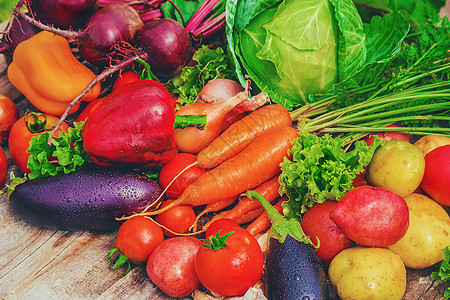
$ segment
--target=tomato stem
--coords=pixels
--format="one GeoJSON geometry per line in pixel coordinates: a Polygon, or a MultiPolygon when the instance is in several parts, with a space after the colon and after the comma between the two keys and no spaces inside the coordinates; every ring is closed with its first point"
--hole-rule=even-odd
{"type": "Polygon", "coordinates": [[[222,230],[220,230],[213,236],[211,236],[207,239],[202,239],[200,243],[202,246],[208,249],[217,250],[228,247],[227,246],[226,239],[234,233],[236,231],[232,231],[222,236],[220,236],[220,231],[222,230]]]}
{"type": "Polygon", "coordinates": [[[131,269],[131,265],[127,257],[116,248],[112,248],[108,254],[108,258],[112,264],[113,263],[114,263],[113,268],[115,270],[120,267],[126,263],[127,263],[128,266],[127,271],[120,277],[123,277],[128,274],[131,269]],[[118,253],[118,255],[116,259],[114,260],[112,256],[116,253],[118,253]]]}

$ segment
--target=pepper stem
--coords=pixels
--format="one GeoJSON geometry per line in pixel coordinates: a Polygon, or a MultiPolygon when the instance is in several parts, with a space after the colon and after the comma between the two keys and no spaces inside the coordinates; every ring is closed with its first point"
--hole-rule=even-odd
{"type": "Polygon", "coordinates": [[[207,115],[176,115],[175,117],[175,121],[173,126],[177,129],[182,129],[188,127],[197,127],[197,128],[202,130],[206,128],[207,122],[207,115]]]}

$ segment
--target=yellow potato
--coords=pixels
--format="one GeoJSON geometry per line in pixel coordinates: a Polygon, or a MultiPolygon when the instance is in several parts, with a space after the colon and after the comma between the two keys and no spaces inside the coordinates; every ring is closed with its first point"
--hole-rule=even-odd
{"type": "Polygon", "coordinates": [[[384,145],[376,150],[369,165],[367,166],[366,175],[368,183],[373,186],[386,188],[398,194],[404,198],[414,192],[419,186],[423,178],[425,167],[425,160],[423,155],[419,149],[409,142],[397,140],[386,141],[384,145]]]}
{"type": "Polygon", "coordinates": [[[384,300],[389,299],[391,300],[402,299],[406,288],[406,269],[400,257],[391,251],[385,248],[375,248],[353,247],[341,251],[331,262],[328,273],[330,281],[336,289],[341,300],[351,299],[366,300],[366,299],[377,300],[384,300]]]}
{"type": "Polygon", "coordinates": [[[405,265],[410,268],[419,269],[428,267],[440,261],[444,258],[442,249],[450,244],[450,218],[447,212],[440,205],[430,198],[424,195],[414,193],[409,196],[405,197],[409,211],[409,226],[405,235],[396,243],[388,247],[392,251],[399,255],[402,259],[405,265]]]}
{"type": "Polygon", "coordinates": [[[417,140],[414,144],[414,145],[420,149],[424,156],[431,151],[438,147],[450,144],[450,137],[443,136],[437,135],[426,135],[417,140]]]}

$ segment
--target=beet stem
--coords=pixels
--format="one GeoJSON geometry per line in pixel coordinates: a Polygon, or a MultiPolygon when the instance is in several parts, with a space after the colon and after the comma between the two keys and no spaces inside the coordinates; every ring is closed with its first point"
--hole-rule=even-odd
{"type": "Polygon", "coordinates": [[[186,31],[190,32],[194,31],[214,8],[221,0],[205,0],[200,6],[189,21],[186,27],[186,31]]]}
{"type": "MultiPolygon", "coordinates": [[[[16,9],[18,10],[24,5],[26,0],[20,0],[13,9],[13,14],[11,16],[8,24],[4,32],[2,32],[0,33],[4,35],[5,38],[8,35],[13,25],[14,19],[17,18],[17,14],[14,10],[16,9]]],[[[20,25],[20,22],[19,23],[20,25]]]]}
{"type": "MultiPolygon", "coordinates": [[[[54,136],[68,115],[73,106],[77,104],[86,93],[98,83],[115,72],[120,70],[133,63],[137,58],[141,58],[138,56],[133,56],[105,70],[89,83],[83,91],[69,104],[67,108],[50,134],[48,141],[48,145],[51,145],[51,141],[54,136]]],[[[141,54],[144,56],[145,58],[145,54],[141,54]]]]}

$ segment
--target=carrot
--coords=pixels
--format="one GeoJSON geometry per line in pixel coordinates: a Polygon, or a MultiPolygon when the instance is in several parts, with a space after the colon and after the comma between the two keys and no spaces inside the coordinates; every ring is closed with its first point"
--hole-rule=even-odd
{"type": "MultiPolygon", "coordinates": [[[[211,170],[204,173],[186,188],[180,197],[178,198],[169,205],[154,211],[145,211],[133,215],[156,215],[165,211],[176,205],[183,204],[188,204],[194,206],[203,205],[238,195],[248,190],[256,187],[265,181],[271,178],[280,172],[280,164],[284,159],[289,149],[291,149],[293,140],[298,137],[298,133],[293,127],[287,126],[283,126],[268,131],[256,139],[247,147],[237,155],[211,170]]],[[[117,218],[120,220],[126,219],[130,217],[117,218]]]]}
{"type": "Polygon", "coordinates": [[[222,134],[216,138],[207,146],[197,154],[197,163],[201,168],[208,169],[215,167],[239,153],[243,149],[253,141],[256,137],[261,135],[271,129],[283,126],[292,126],[292,120],[288,111],[282,105],[276,104],[270,104],[262,107],[254,111],[240,120],[234,123],[226,130],[222,134]]]}
{"type": "Polygon", "coordinates": [[[256,219],[265,211],[263,207],[261,206],[257,208],[249,211],[235,219],[233,220],[235,221],[239,224],[245,224],[253,221],[256,219]]]}
{"type": "Polygon", "coordinates": [[[221,200],[207,204],[206,206],[197,216],[194,224],[192,225],[193,231],[196,231],[198,222],[202,216],[208,213],[215,212],[219,211],[233,204],[239,198],[238,196],[234,196],[223,200],[221,200]]]}
{"type": "MultiPolygon", "coordinates": [[[[224,217],[231,219],[237,219],[239,218],[248,212],[262,206],[257,199],[250,199],[244,195],[240,200],[238,204],[232,209],[227,212],[224,217]]],[[[277,175],[266,181],[254,189],[264,197],[270,202],[271,202],[280,196],[279,192],[280,184],[278,179],[280,174],[277,175]]]]}
{"type": "MultiPolygon", "coordinates": [[[[248,225],[246,229],[248,232],[254,236],[266,230],[272,226],[271,222],[268,216],[266,211],[264,211],[258,218],[248,225]]],[[[282,212],[282,204],[283,202],[288,200],[288,198],[287,197],[283,197],[277,201],[275,205],[273,205],[276,210],[281,214],[282,212]]]]}

